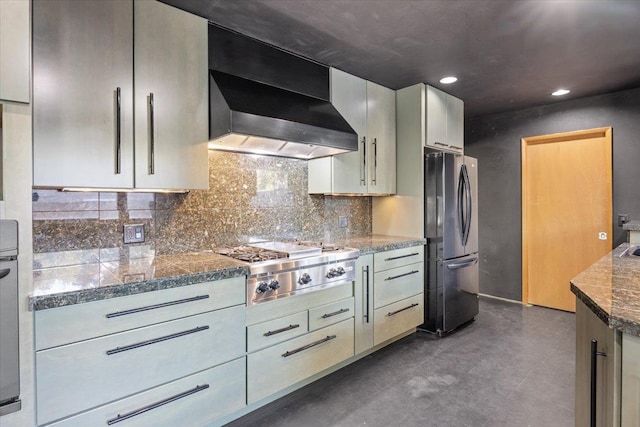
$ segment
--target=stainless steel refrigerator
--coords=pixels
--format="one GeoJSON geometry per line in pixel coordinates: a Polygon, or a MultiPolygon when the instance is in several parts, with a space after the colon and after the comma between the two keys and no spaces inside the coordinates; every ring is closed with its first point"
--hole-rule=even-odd
{"type": "Polygon", "coordinates": [[[438,152],[425,154],[424,174],[425,202],[425,235],[427,242],[425,257],[425,323],[418,328],[443,335],[474,319],[478,312],[479,273],[478,266],[477,175],[478,168],[477,159],[461,155],[438,152]]]}

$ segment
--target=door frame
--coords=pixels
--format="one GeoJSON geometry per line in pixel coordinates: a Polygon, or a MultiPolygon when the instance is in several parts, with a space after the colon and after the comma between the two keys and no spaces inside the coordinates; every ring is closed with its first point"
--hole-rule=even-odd
{"type": "MultiPolygon", "coordinates": [[[[528,304],[529,296],[528,269],[528,237],[526,233],[528,222],[526,206],[527,196],[526,190],[527,186],[527,146],[548,143],[556,143],[581,138],[585,138],[603,136],[608,139],[610,146],[610,159],[612,162],[612,126],[560,133],[521,138],[521,197],[522,223],[521,227],[522,251],[522,304],[528,304]]],[[[608,172],[612,175],[613,171],[612,163],[608,172]]],[[[612,224],[609,230],[609,234],[612,239],[612,224]]],[[[611,202],[613,203],[613,188],[612,191],[612,198],[611,202]]]]}

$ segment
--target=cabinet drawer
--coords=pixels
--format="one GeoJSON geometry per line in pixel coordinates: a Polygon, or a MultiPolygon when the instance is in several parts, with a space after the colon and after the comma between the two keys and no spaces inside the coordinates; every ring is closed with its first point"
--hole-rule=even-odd
{"type": "Polygon", "coordinates": [[[307,310],[296,314],[250,326],[247,329],[247,351],[252,352],[284,341],[304,334],[308,332],[308,317],[307,310]]]}
{"type": "Polygon", "coordinates": [[[201,426],[206,425],[245,406],[246,362],[244,357],[181,379],[75,416],[51,425],[57,427],[107,426],[109,422],[126,427],[171,426],[201,426]]]}
{"type": "Polygon", "coordinates": [[[36,350],[40,350],[141,327],[195,314],[245,303],[245,276],[217,281],[156,291],[39,311],[35,311],[36,350]]]}
{"type": "Polygon", "coordinates": [[[424,261],[424,246],[412,246],[414,247],[410,247],[389,251],[374,253],[374,271],[377,272],[424,261]]]}
{"type": "Polygon", "coordinates": [[[354,297],[317,307],[309,310],[309,330],[311,331],[322,328],[354,316],[354,297]]]}
{"type": "Polygon", "coordinates": [[[242,356],[245,348],[245,307],[240,306],[202,314],[147,327],[41,351],[36,352],[37,398],[38,423],[42,424],[116,400],[242,356]]]}
{"type": "Polygon", "coordinates": [[[255,353],[247,356],[248,403],[253,403],[274,393],[322,371],[354,355],[354,327],[353,318],[344,321],[255,353]]]}
{"type": "Polygon", "coordinates": [[[404,332],[416,327],[424,322],[424,306],[423,293],[414,296],[378,309],[374,310],[374,345],[377,345],[404,332]]]}
{"type": "Polygon", "coordinates": [[[374,278],[374,308],[379,308],[389,304],[422,292],[424,288],[423,275],[423,264],[422,262],[375,273],[374,278]]]}

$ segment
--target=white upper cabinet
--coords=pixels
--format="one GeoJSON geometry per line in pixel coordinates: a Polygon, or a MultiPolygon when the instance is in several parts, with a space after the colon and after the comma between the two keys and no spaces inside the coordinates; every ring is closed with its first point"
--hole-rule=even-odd
{"type": "Polygon", "coordinates": [[[358,151],[309,161],[309,194],[358,194],[383,195],[396,193],[396,181],[395,91],[336,69],[331,68],[331,102],[358,134],[359,146],[358,151]]]}
{"type": "Polygon", "coordinates": [[[28,103],[30,99],[30,2],[26,0],[0,0],[0,101],[6,101],[28,103]]]}
{"type": "Polygon", "coordinates": [[[425,146],[438,150],[462,153],[464,145],[464,106],[463,101],[431,86],[425,85],[425,90],[426,104],[425,113],[426,133],[425,146]]]}
{"type": "Polygon", "coordinates": [[[50,0],[33,2],[34,66],[34,186],[65,187],[168,189],[199,189],[208,187],[207,143],[208,139],[208,82],[207,21],[157,1],[50,0]]]}

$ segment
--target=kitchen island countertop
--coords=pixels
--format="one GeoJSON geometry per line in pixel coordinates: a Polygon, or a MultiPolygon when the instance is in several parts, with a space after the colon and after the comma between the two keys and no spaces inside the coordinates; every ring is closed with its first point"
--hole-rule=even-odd
{"type": "MultiPolygon", "coordinates": [[[[93,250],[37,254],[38,265],[33,272],[34,287],[29,299],[30,310],[40,310],[183,286],[204,282],[248,275],[249,269],[246,263],[209,251],[170,255],[162,255],[123,259],[112,261],[101,261],[93,250]]],[[[367,235],[337,240],[333,243],[359,249],[362,255],[407,247],[425,245],[425,239],[378,235],[367,235]]]]}
{"type": "Polygon", "coordinates": [[[629,257],[620,255],[630,246],[626,243],[618,247],[571,280],[571,291],[582,301],[604,322],[611,328],[631,335],[640,336],[640,258],[629,257]]]}

